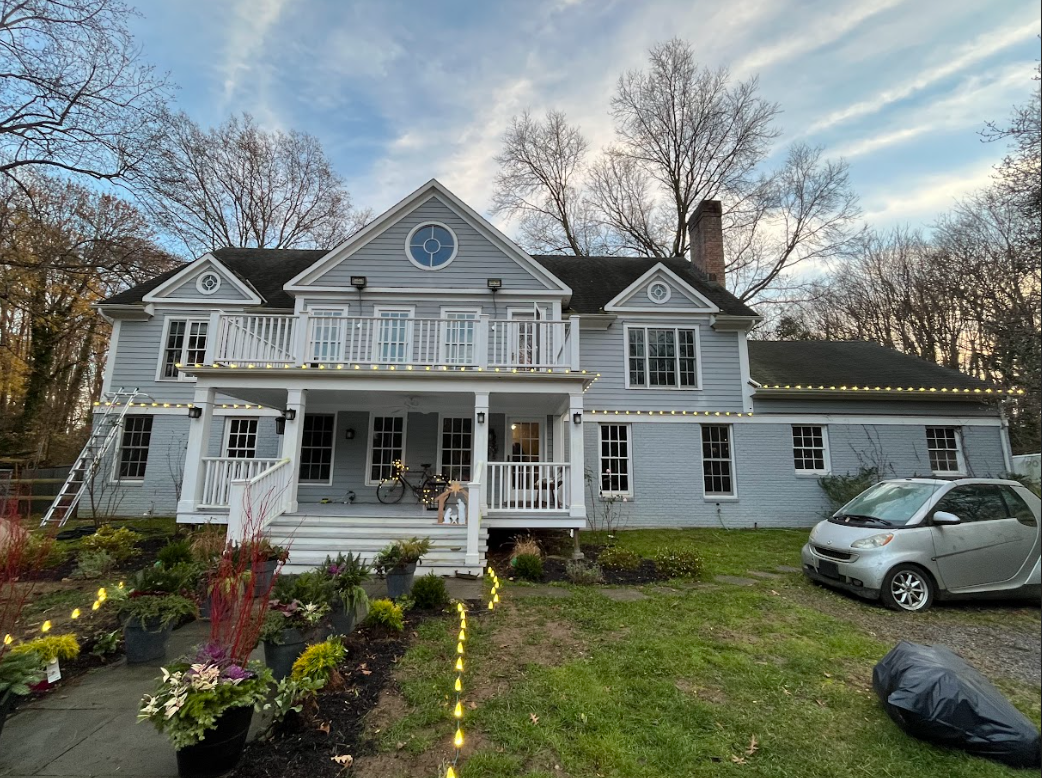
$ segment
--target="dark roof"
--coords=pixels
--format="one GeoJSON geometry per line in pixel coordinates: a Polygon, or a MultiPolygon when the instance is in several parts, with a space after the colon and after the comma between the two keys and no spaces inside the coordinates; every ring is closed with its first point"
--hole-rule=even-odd
{"type": "MultiPolygon", "coordinates": [[[[211,252],[215,257],[242,281],[256,290],[271,308],[294,308],[293,298],[281,289],[285,283],[327,254],[328,250],[222,248],[211,252]]],[[[181,265],[137,286],[106,299],[102,304],[133,304],[141,302],[143,296],[182,270],[186,265],[181,265]]]]}
{"type": "Polygon", "coordinates": [[[877,386],[976,389],[989,387],[986,383],[955,370],[873,343],[857,341],[775,341],[749,340],[750,377],[761,384],[775,386],[877,386]]]}
{"type": "Polygon", "coordinates": [[[534,259],[571,288],[573,292],[569,308],[580,314],[603,312],[604,305],[653,267],[660,262],[720,308],[723,313],[740,316],[757,316],[755,312],[722,287],[705,279],[695,271],[689,260],[682,257],[663,259],[642,257],[533,255],[534,259]]]}

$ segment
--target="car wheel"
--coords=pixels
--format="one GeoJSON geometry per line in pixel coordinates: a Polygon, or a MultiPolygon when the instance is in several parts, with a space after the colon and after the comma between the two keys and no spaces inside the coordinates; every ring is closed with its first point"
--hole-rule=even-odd
{"type": "Polygon", "coordinates": [[[926,610],[931,606],[935,595],[935,586],[929,575],[919,567],[912,565],[899,565],[888,572],[883,582],[881,597],[883,604],[889,608],[896,610],[915,612],[926,610]]]}

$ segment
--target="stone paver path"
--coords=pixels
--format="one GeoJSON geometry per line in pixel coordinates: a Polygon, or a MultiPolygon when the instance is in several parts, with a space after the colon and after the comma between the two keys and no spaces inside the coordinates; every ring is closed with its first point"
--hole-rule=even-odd
{"type": "Polygon", "coordinates": [[[647,599],[647,595],[634,588],[604,588],[597,590],[603,595],[614,601],[621,602],[632,602],[647,599]]]}
{"type": "Polygon", "coordinates": [[[748,575],[764,579],[780,579],[784,577],[783,575],[777,573],[773,573],[761,571],[748,571],[748,575]]]}
{"type": "Polygon", "coordinates": [[[746,586],[753,585],[757,583],[756,579],[727,575],[717,575],[714,579],[716,582],[742,586],[746,586]]]}
{"type": "Polygon", "coordinates": [[[780,565],[774,568],[778,573],[798,573],[802,572],[801,568],[792,566],[784,565],[780,565]]]}

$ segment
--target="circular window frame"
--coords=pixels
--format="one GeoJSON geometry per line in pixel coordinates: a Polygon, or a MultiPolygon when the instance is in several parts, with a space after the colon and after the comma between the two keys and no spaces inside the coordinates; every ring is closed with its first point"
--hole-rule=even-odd
{"type": "Polygon", "coordinates": [[[405,242],[404,251],[407,259],[416,267],[424,271],[433,272],[439,271],[449,266],[457,256],[459,251],[459,240],[457,235],[453,229],[446,224],[437,221],[427,220],[418,224],[411,229],[408,234],[405,242]],[[412,255],[411,248],[412,239],[417,232],[427,227],[433,227],[431,226],[439,227],[446,230],[452,237],[453,241],[453,250],[449,258],[444,262],[436,267],[427,266],[422,264],[412,255]]]}
{"type": "Polygon", "coordinates": [[[199,275],[195,284],[197,290],[202,294],[209,296],[218,292],[222,285],[222,280],[219,274],[212,270],[207,270],[199,275]],[[216,281],[216,285],[211,289],[207,289],[203,284],[203,280],[211,275],[216,281]]]}
{"type": "Polygon", "coordinates": [[[662,305],[666,303],[670,300],[672,292],[670,285],[660,280],[653,281],[647,288],[646,293],[649,300],[656,305],[662,305]],[[652,290],[660,286],[665,289],[665,296],[660,299],[655,298],[652,294],[652,290]]]}

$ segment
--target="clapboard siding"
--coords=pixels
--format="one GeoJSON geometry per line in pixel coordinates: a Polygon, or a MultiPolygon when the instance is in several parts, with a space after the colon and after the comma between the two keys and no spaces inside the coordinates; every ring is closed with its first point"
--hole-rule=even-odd
{"type": "Polygon", "coordinates": [[[350,275],[365,275],[369,287],[444,288],[448,290],[466,288],[485,288],[487,277],[502,278],[504,289],[546,290],[549,286],[499,249],[439,198],[433,196],[314,280],[309,285],[351,288],[350,275]],[[436,221],[447,225],[455,232],[458,242],[458,253],[452,263],[440,270],[428,271],[418,268],[410,262],[405,253],[406,240],[411,229],[427,221],[436,221]]]}
{"type": "Polygon", "coordinates": [[[663,274],[657,274],[642,285],[618,307],[624,309],[634,308],[646,310],[650,308],[657,311],[670,312],[694,312],[699,310],[706,311],[706,303],[695,302],[690,299],[687,292],[681,290],[675,282],[663,274]],[[666,284],[671,292],[670,298],[664,303],[656,303],[649,298],[647,293],[650,286],[660,281],[666,284]]]}
{"type": "Polygon", "coordinates": [[[231,280],[228,274],[221,271],[208,262],[204,262],[187,276],[180,284],[164,293],[161,297],[204,301],[208,302],[216,300],[227,301],[245,302],[249,299],[231,280]],[[207,295],[199,291],[196,285],[199,276],[206,272],[212,272],[217,274],[221,280],[221,285],[215,294],[207,295]]]}

